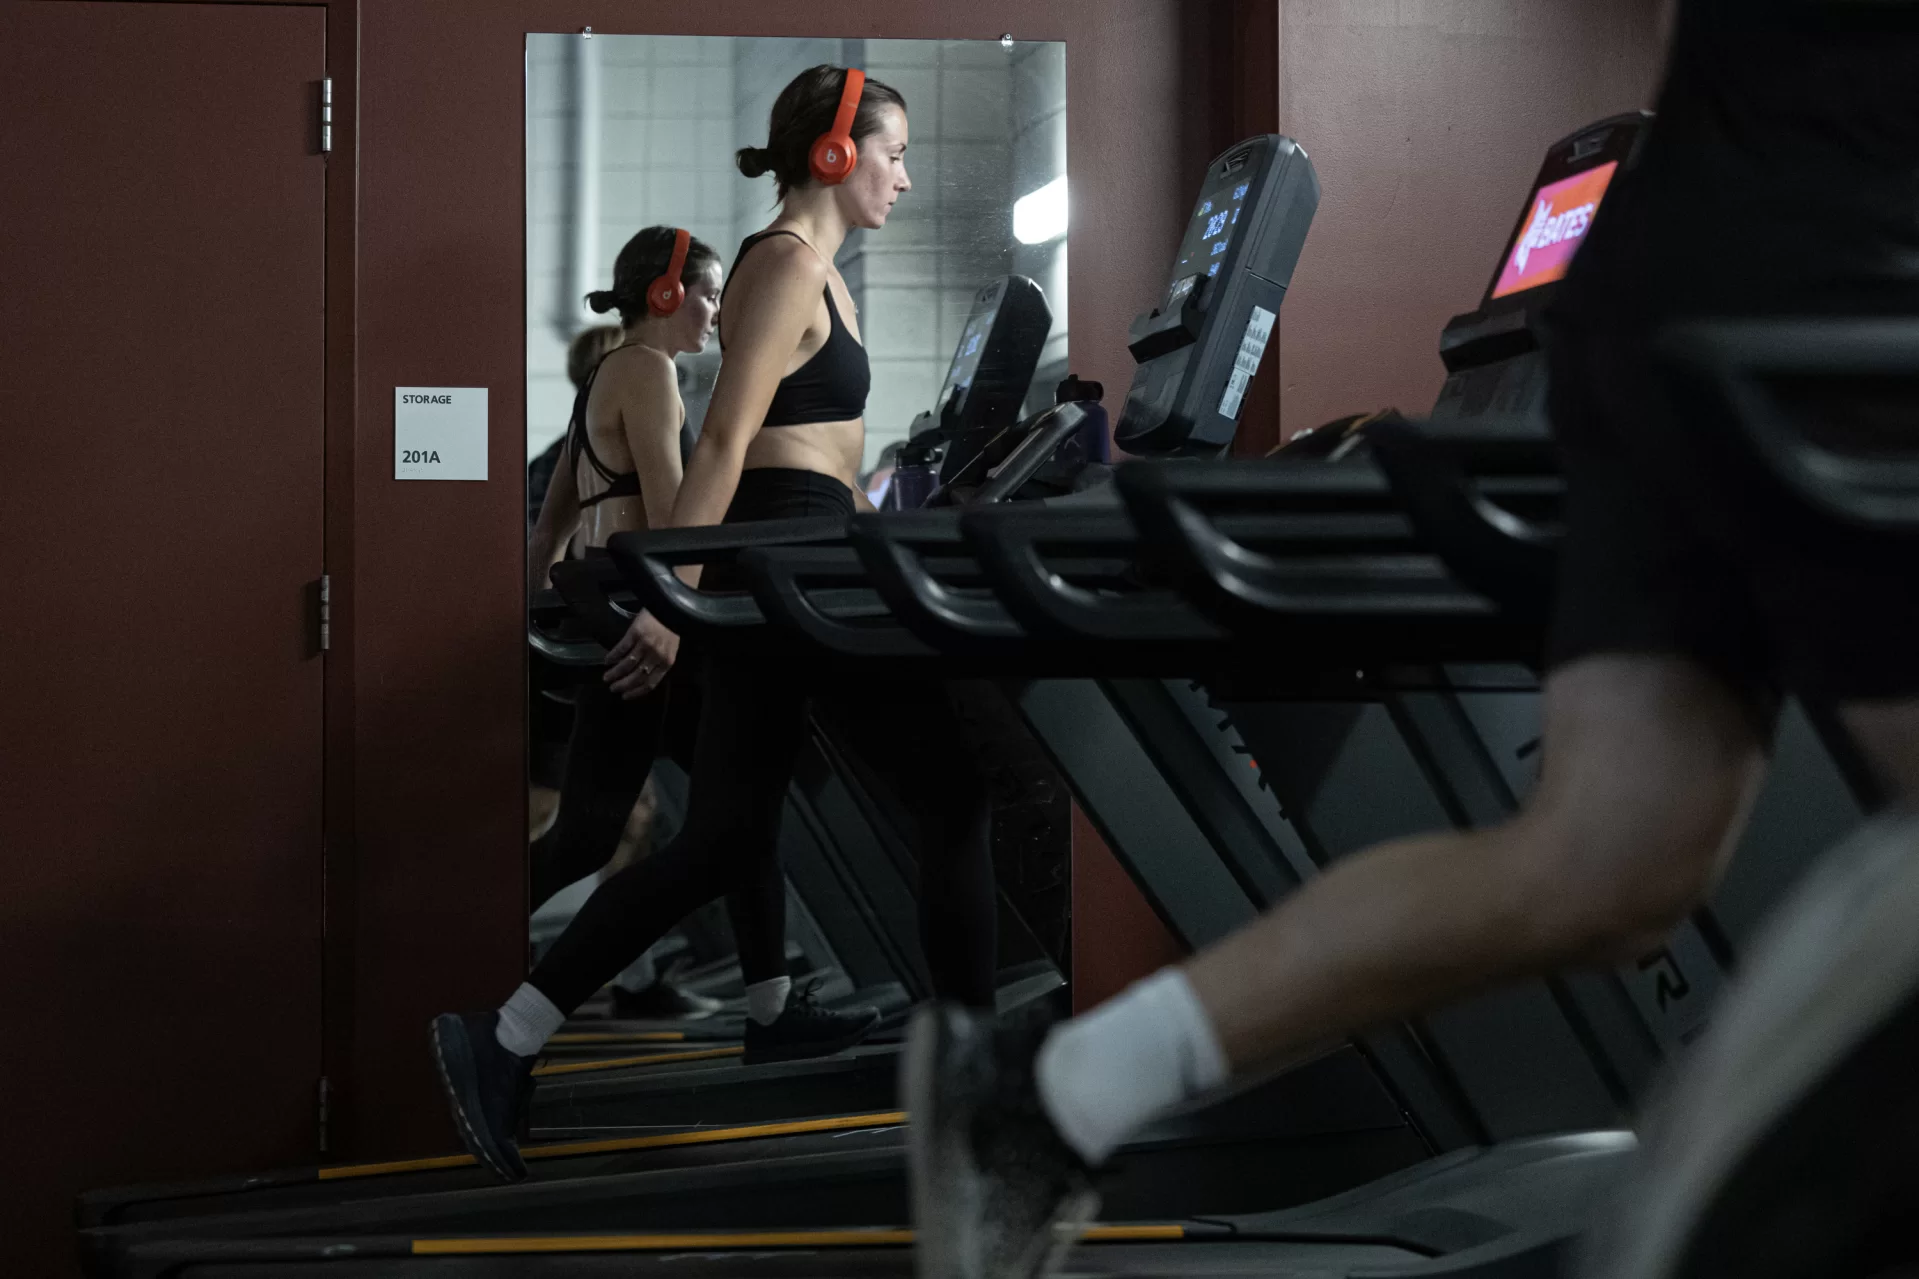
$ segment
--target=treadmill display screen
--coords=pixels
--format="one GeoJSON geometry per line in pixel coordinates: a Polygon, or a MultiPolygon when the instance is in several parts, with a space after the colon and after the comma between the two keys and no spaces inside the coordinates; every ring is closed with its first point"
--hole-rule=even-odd
{"type": "Polygon", "coordinates": [[[1176,282],[1198,275],[1217,276],[1235,233],[1250,182],[1240,181],[1205,194],[1198,204],[1181,245],[1173,277],[1176,282]]]}
{"type": "Polygon", "coordinates": [[[957,346],[952,364],[935,403],[935,412],[943,410],[949,400],[956,396],[963,399],[971,387],[979,368],[984,348],[998,314],[998,306],[978,308],[970,318],[957,346]]]}
{"type": "Polygon", "coordinates": [[[1492,299],[1502,298],[1563,279],[1586,235],[1619,165],[1610,161],[1586,171],[1539,187],[1492,291],[1492,299]]]}

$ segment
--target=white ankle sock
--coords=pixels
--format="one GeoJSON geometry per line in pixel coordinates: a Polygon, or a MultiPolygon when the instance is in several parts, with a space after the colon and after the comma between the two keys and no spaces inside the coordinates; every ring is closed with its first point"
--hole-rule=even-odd
{"type": "Polygon", "coordinates": [[[1091,1012],[1053,1028],[1040,1050],[1036,1065],[1037,1086],[1044,1107],[1065,1140],[1091,1164],[1099,1164],[1140,1127],[1169,1108],[1207,1092],[1228,1079],[1229,1067],[1215,1031],[1182,971],[1166,967],[1091,1012]]]}
{"type": "Polygon", "coordinates": [[[752,1020],[762,1025],[769,1025],[778,1018],[786,1006],[792,987],[791,976],[783,976],[746,986],[747,1013],[752,1020]]]}
{"type": "Polygon", "coordinates": [[[523,983],[500,1008],[496,1034],[497,1041],[510,1052],[523,1057],[535,1056],[565,1021],[565,1014],[532,984],[523,983]]]}

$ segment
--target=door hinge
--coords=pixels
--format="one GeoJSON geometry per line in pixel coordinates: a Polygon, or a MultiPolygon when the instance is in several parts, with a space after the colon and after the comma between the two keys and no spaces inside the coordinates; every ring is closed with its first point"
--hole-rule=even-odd
{"type": "Polygon", "coordinates": [[[318,1081],[317,1096],[317,1134],[318,1150],[322,1155],[330,1152],[330,1115],[331,1093],[330,1079],[322,1075],[318,1081]]]}
{"type": "Polygon", "coordinates": [[[332,145],[332,119],[333,103],[332,80],[328,77],[319,81],[319,110],[318,114],[319,136],[319,152],[323,154],[331,153],[332,145]]]}
{"type": "Polygon", "coordinates": [[[323,574],[319,581],[318,604],[318,649],[322,652],[330,651],[331,624],[330,575],[323,574]]]}

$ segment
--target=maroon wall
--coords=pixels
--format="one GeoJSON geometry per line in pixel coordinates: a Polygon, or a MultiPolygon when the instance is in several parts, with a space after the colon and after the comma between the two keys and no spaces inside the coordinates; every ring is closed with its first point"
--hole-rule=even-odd
{"type": "Polygon", "coordinates": [[[1278,126],[1306,146],[1324,186],[1322,202],[1281,317],[1282,425],[1288,433],[1352,412],[1393,405],[1414,413],[1429,409],[1444,378],[1436,341],[1447,318],[1476,306],[1548,144],[1594,119],[1649,104],[1661,58],[1659,0],[1582,0],[1578,4],[1504,0],[1410,6],[1396,0],[1279,0],[1278,126]]]}
{"type": "Polygon", "coordinates": [[[1076,807],[1073,812],[1072,947],[1072,1000],[1075,1011],[1083,1011],[1119,993],[1131,982],[1181,958],[1182,948],[1158,917],[1083,812],[1076,807]]]}

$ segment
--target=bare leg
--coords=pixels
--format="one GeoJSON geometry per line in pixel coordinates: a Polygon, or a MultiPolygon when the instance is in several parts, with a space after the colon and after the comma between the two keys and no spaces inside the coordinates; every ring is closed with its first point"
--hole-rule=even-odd
{"type": "Polygon", "coordinates": [[[1841,717],[1846,727],[1865,754],[1894,801],[1909,807],[1919,807],[1919,699],[1912,700],[1851,703],[1840,708],[1841,717]]]}
{"type": "Polygon", "coordinates": [[[1680,658],[1610,656],[1579,661],[1557,672],[1546,685],[1544,773],[1524,812],[1498,829],[1397,841],[1344,859],[1266,915],[1177,969],[1165,969],[1083,1016],[1047,1029],[1017,1020],[988,1030],[954,1008],[929,1009],[915,1023],[906,1054],[904,1094],[914,1118],[911,1158],[921,1253],[940,1262],[922,1274],[1033,1273],[1059,1222],[1084,1220],[1094,1201],[1085,1168],[1099,1164],[1151,1118],[1247,1069],[1281,1063],[1319,1045],[1501,981],[1634,952],[1675,925],[1711,886],[1764,774],[1764,749],[1748,709],[1730,687],[1698,665],[1680,658]],[[981,1147],[1005,1151],[988,1169],[974,1165],[981,1147]]]}
{"type": "Polygon", "coordinates": [[[1746,709],[1730,688],[1697,664],[1677,657],[1607,656],[1578,661],[1553,675],[1545,688],[1545,770],[1525,811],[1499,828],[1403,839],[1345,859],[1262,918],[1189,961],[1184,969],[1235,1071],[1284,1059],[1318,1044],[1497,983],[1581,963],[1629,957],[1678,924],[1714,883],[1764,774],[1764,750],[1746,709]]]}

